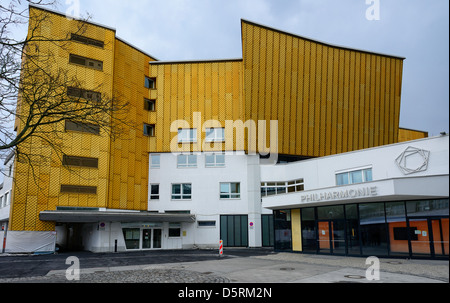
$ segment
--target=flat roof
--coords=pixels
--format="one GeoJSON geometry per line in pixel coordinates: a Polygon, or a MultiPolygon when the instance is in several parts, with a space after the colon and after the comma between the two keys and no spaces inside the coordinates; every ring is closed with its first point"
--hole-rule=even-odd
{"type": "Polygon", "coordinates": [[[41,211],[38,218],[42,221],[48,221],[62,223],[86,223],[105,222],[103,221],[112,222],[171,222],[175,223],[184,222],[193,223],[196,219],[194,214],[165,214],[145,212],[131,212],[109,211],[91,211],[57,210],[55,211],[41,211]]]}

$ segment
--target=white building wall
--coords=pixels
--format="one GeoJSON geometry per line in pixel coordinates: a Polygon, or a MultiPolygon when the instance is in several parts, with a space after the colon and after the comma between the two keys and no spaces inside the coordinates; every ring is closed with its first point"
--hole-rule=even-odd
{"type": "MultiPolygon", "coordinates": [[[[449,173],[449,135],[435,137],[383,146],[341,154],[274,166],[261,166],[261,181],[285,181],[304,178],[304,193],[317,193],[346,188],[351,189],[353,185],[337,186],[336,181],[336,174],[343,172],[372,167],[372,182],[364,183],[355,186],[367,185],[377,187],[377,196],[370,199],[375,200],[403,199],[413,198],[420,199],[427,196],[448,197],[449,193],[448,177],[449,173]],[[421,171],[406,174],[397,166],[396,159],[410,147],[429,152],[428,166],[421,171]]],[[[274,209],[284,206],[299,207],[303,193],[293,193],[284,195],[278,195],[263,198],[263,206],[274,209]]],[[[420,166],[424,159],[417,154],[411,153],[407,158],[407,166],[414,168],[420,166]]]]}
{"type": "Polygon", "coordinates": [[[159,184],[160,200],[153,200],[149,199],[148,210],[163,213],[169,211],[190,211],[191,215],[195,213],[197,222],[190,224],[182,223],[182,232],[186,232],[184,237],[182,233],[182,248],[195,247],[217,247],[220,239],[220,215],[248,215],[248,221],[254,223],[254,227],[249,229],[249,247],[256,247],[261,246],[261,213],[272,214],[271,210],[263,210],[261,206],[259,155],[248,156],[243,152],[235,152],[225,155],[225,167],[205,167],[205,153],[199,153],[197,157],[197,168],[177,168],[177,155],[170,153],[160,154],[160,168],[150,168],[149,175],[149,184],[159,184]],[[171,200],[172,183],[188,183],[192,184],[192,200],[171,200]],[[220,199],[220,182],[240,183],[240,199],[220,199]],[[215,221],[216,225],[212,227],[198,227],[198,221],[215,221]]]}

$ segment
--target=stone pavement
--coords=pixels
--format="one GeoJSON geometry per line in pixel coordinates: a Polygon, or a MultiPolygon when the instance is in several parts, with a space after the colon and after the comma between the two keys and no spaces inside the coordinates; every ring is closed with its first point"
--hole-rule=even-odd
{"type": "Polygon", "coordinates": [[[380,280],[370,281],[366,279],[366,271],[369,267],[365,258],[284,253],[273,253],[271,254],[247,257],[229,255],[221,259],[187,262],[112,267],[82,268],[79,281],[68,281],[65,276],[67,270],[53,270],[43,277],[34,277],[7,279],[0,279],[0,283],[436,283],[449,282],[449,261],[394,259],[380,259],[380,280]]]}

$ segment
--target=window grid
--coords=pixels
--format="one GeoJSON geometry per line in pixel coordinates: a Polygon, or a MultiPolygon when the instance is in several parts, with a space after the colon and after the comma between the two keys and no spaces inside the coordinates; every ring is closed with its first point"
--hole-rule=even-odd
{"type": "Polygon", "coordinates": [[[372,181],[372,168],[368,168],[364,169],[349,171],[337,174],[336,175],[336,185],[340,186],[341,185],[355,184],[368,182],[372,181]]]}
{"type": "Polygon", "coordinates": [[[290,193],[304,191],[304,179],[298,179],[296,180],[289,181],[283,182],[262,182],[261,185],[261,197],[290,193]]]}
{"type": "Polygon", "coordinates": [[[225,167],[225,154],[223,153],[213,153],[211,154],[206,154],[205,159],[205,167],[225,167]]]}
{"type": "Polygon", "coordinates": [[[177,156],[177,167],[180,168],[196,168],[197,166],[197,155],[189,154],[181,154],[177,156]]]}
{"type": "Polygon", "coordinates": [[[180,184],[172,184],[172,200],[190,200],[192,197],[192,185],[189,183],[182,183],[180,184]]]}
{"type": "Polygon", "coordinates": [[[223,199],[240,199],[240,183],[220,183],[220,198],[223,199]]]}

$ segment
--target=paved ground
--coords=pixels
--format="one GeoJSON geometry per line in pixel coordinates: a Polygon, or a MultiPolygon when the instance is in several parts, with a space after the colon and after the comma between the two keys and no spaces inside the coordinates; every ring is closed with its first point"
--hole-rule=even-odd
{"type": "Polygon", "coordinates": [[[224,257],[219,258],[216,251],[202,250],[176,251],[160,251],[112,254],[94,254],[88,253],[51,255],[47,256],[0,256],[0,283],[147,283],[353,283],[449,283],[449,261],[393,259],[380,259],[380,279],[371,281],[366,279],[366,272],[370,265],[366,265],[366,258],[361,258],[283,253],[275,253],[271,250],[245,249],[230,249],[225,251],[224,257]],[[65,260],[72,255],[78,256],[80,263],[81,272],[79,281],[67,281],[65,272],[72,264],[66,265],[65,260]]]}

